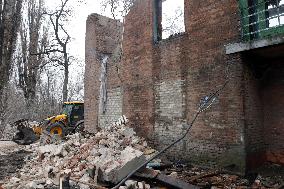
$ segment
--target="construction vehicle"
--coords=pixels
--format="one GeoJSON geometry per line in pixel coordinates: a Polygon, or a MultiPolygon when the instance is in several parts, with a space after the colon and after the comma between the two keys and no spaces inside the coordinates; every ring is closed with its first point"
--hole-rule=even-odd
{"type": "Polygon", "coordinates": [[[64,136],[72,133],[81,132],[84,130],[84,102],[73,101],[75,102],[64,102],[63,107],[61,114],[47,118],[38,124],[32,124],[27,120],[20,120],[14,123],[17,127],[18,131],[12,140],[20,144],[32,144],[35,140],[39,139],[41,135],[46,134],[50,136],[56,135],[60,137],[64,137],[64,136]]]}

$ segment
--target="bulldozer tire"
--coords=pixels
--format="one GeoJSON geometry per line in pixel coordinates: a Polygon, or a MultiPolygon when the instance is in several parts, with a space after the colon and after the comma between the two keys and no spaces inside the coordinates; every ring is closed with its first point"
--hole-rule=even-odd
{"type": "Polygon", "coordinates": [[[75,132],[76,133],[83,133],[84,131],[84,122],[80,122],[76,125],[75,132]]]}
{"type": "Polygon", "coordinates": [[[61,136],[59,137],[64,137],[66,133],[65,131],[65,127],[64,124],[60,123],[61,122],[57,122],[53,124],[52,124],[47,127],[47,131],[51,134],[49,135],[56,135],[54,134],[61,136]]]}

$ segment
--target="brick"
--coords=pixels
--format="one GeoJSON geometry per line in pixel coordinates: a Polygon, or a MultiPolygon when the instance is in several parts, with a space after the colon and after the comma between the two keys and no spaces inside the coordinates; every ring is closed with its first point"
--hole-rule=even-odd
{"type": "Polygon", "coordinates": [[[233,0],[226,2],[214,0],[204,1],[185,1],[185,32],[174,37],[154,43],[154,4],[152,0],[137,0],[125,19],[123,42],[123,56],[120,63],[110,61],[108,69],[108,94],[107,111],[105,115],[97,115],[99,81],[96,77],[99,73],[99,64],[94,58],[95,52],[106,52],[111,55],[119,41],[116,37],[119,32],[113,30],[115,21],[103,17],[104,22],[112,24],[98,24],[99,15],[93,15],[87,20],[86,51],[85,102],[91,104],[86,107],[87,124],[90,131],[99,123],[107,125],[119,114],[124,114],[129,118],[130,124],[138,134],[148,139],[148,142],[158,149],[161,149],[180,136],[186,129],[185,124],[192,120],[202,97],[210,94],[225,82],[229,69],[230,82],[210,109],[201,114],[193,126],[189,135],[167,153],[171,159],[180,160],[186,160],[200,165],[224,167],[232,164],[236,167],[235,171],[244,173],[248,169],[256,166],[269,158],[274,161],[281,162],[283,148],[283,109],[284,105],[283,96],[283,65],[275,60],[274,66],[263,82],[254,76],[253,69],[248,66],[253,62],[257,64],[257,61],[239,53],[226,56],[224,46],[229,43],[241,41],[238,2],[233,0]],[[119,75],[116,68],[120,68],[119,75]],[[261,157],[258,162],[257,157],[261,157]]]}

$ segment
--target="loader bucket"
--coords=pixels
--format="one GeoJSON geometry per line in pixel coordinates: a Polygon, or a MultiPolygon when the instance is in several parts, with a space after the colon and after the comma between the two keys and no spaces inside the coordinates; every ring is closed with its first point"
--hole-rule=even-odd
{"type": "Polygon", "coordinates": [[[31,127],[28,120],[19,120],[14,123],[14,124],[17,128],[17,132],[13,138],[13,141],[17,143],[17,144],[24,145],[28,145],[33,143],[39,139],[39,137],[34,131],[31,127]]]}

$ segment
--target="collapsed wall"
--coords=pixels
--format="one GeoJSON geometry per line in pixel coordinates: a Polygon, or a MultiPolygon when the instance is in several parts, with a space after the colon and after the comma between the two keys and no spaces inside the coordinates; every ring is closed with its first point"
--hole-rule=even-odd
{"type": "Polygon", "coordinates": [[[236,27],[231,27],[233,22],[237,26],[236,19],[230,15],[237,11],[237,3],[232,1],[226,6],[222,3],[215,3],[214,9],[223,14],[216,18],[206,17],[206,22],[202,22],[198,11],[205,11],[195,3],[186,1],[185,6],[186,33],[177,36],[160,42],[154,42],[157,26],[153,19],[156,15],[157,8],[152,0],[138,0],[132,8],[126,18],[123,39],[123,57],[121,65],[121,80],[111,67],[108,67],[107,78],[107,111],[99,115],[100,64],[96,57],[99,51],[110,55],[118,44],[114,34],[120,32],[111,24],[117,24],[116,21],[97,15],[91,15],[87,21],[86,46],[86,71],[85,78],[86,126],[91,132],[100,125],[107,125],[108,121],[122,113],[128,117],[131,125],[139,135],[144,136],[152,144],[160,149],[181,135],[186,129],[196,110],[201,98],[211,93],[225,82],[227,65],[232,65],[231,81],[214,106],[200,117],[192,129],[191,134],[167,153],[172,158],[180,160],[190,160],[198,164],[216,166],[228,166],[233,164],[238,171],[243,171],[245,166],[244,131],[242,98],[241,93],[241,87],[242,67],[240,66],[241,58],[237,55],[225,57],[223,44],[229,40],[237,38],[236,27]],[[224,31],[220,32],[220,25],[225,26],[224,31]],[[108,42],[112,42],[114,46],[108,46],[108,42]],[[208,28],[208,22],[212,24],[208,28]],[[105,41],[106,37],[111,40],[105,41]],[[118,112],[117,108],[121,108],[118,112]]]}
{"type": "MultiPolygon", "coordinates": [[[[157,0],[137,0],[126,17],[123,36],[123,58],[119,65],[119,75],[116,71],[117,64],[110,64],[107,74],[107,91],[106,112],[98,115],[99,107],[98,101],[99,79],[100,71],[98,62],[90,60],[102,46],[106,46],[107,42],[101,39],[109,35],[109,31],[116,32],[111,25],[98,24],[99,15],[92,16],[87,20],[86,49],[86,59],[85,102],[91,103],[86,111],[87,127],[91,131],[99,125],[103,126],[109,124],[108,120],[123,114],[129,118],[131,125],[138,134],[146,138],[151,144],[160,149],[179,137],[186,129],[202,99],[211,94],[229,79],[230,81],[220,96],[210,109],[202,113],[192,128],[190,134],[166,154],[173,159],[180,160],[187,160],[199,165],[225,167],[230,167],[233,171],[244,172],[248,168],[265,161],[266,157],[261,158],[267,149],[271,147],[281,152],[282,148],[281,142],[271,143],[269,139],[276,134],[271,131],[269,136],[264,137],[264,132],[268,130],[268,126],[273,118],[263,118],[263,109],[268,106],[267,102],[262,106],[265,98],[269,98],[274,88],[269,88],[269,91],[259,95],[259,87],[257,82],[246,65],[248,61],[241,53],[226,55],[224,46],[229,43],[241,41],[238,2],[231,0],[225,4],[221,1],[215,1],[201,4],[197,1],[185,1],[185,33],[179,34],[158,42],[161,26],[161,8],[157,0]],[[101,42],[90,45],[90,37],[101,42]],[[106,34],[97,32],[106,30],[106,34]],[[91,17],[97,17],[93,21],[91,17]]],[[[274,128],[281,131],[281,124],[277,123],[274,128]]],[[[102,17],[112,23],[116,23],[116,21],[102,17]]],[[[111,53],[114,48],[109,48],[107,52],[111,53]]],[[[112,40],[113,44],[117,45],[117,40],[112,40]]],[[[279,118],[274,122],[283,120],[279,118]]]]}

